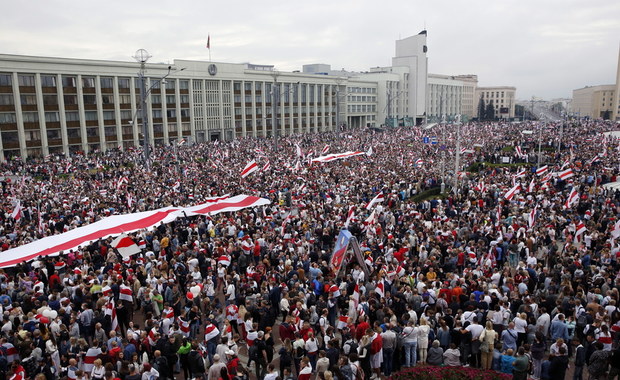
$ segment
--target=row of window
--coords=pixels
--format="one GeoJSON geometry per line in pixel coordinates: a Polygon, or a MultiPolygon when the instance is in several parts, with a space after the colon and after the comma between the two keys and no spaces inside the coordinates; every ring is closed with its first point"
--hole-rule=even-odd
{"type": "Polygon", "coordinates": [[[376,112],[376,105],[348,105],[348,112],[351,113],[361,113],[372,112],[372,113],[376,112]]]}
{"type": "MultiPolygon", "coordinates": [[[[166,111],[167,118],[185,117],[183,118],[190,117],[189,109],[182,109],[178,113],[176,109],[170,109],[166,111]]],[[[16,123],[16,114],[9,112],[2,112],[0,115],[0,124],[11,124],[16,123]]],[[[26,123],[35,123],[39,121],[39,116],[38,112],[22,112],[23,121],[26,123]]],[[[60,122],[59,112],[45,112],[45,122],[60,122]]],[[[67,122],[80,121],[79,112],[68,111],[64,113],[67,122]]],[[[86,121],[98,121],[98,115],[97,111],[85,111],[84,113],[86,121]]],[[[124,120],[132,120],[133,116],[131,110],[120,110],[120,118],[124,120]]],[[[102,111],[103,120],[116,120],[115,111],[102,111]]],[[[152,118],[162,118],[162,110],[158,109],[154,109],[152,112],[152,118]]]]}
{"type": "MultiPolygon", "coordinates": [[[[20,105],[37,105],[37,97],[33,94],[24,94],[20,95],[20,105]]],[[[12,94],[0,94],[0,105],[15,105],[14,98],[12,94]]],[[[43,95],[43,101],[44,105],[58,105],[58,95],[43,95]]],[[[78,100],[77,95],[63,95],[64,105],[76,105],[78,100]]],[[[86,105],[92,105],[96,104],[96,95],[85,94],[83,97],[83,103],[86,105]]],[[[113,104],[114,100],[113,95],[101,94],[102,104],[113,104]]],[[[119,95],[119,104],[131,104],[131,95],[119,95]]],[[[151,104],[162,104],[162,95],[151,95],[151,104]]],[[[176,104],[176,95],[165,95],[166,104],[176,104]]],[[[185,104],[189,103],[189,95],[183,93],[180,97],[180,103],[185,104]]],[[[136,104],[138,104],[140,99],[140,95],[136,95],[136,104]]]]}
{"type": "Polygon", "coordinates": [[[358,87],[348,87],[347,92],[354,93],[368,93],[373,94],[377,92],[377,90],[376,88],[358,87]]]}
{"type": "MultiPolygon", "coordinates": [[[[35,87],[35,74],[18,74],[18,86],[35,87]]],[[[49,75],[41,74],[41,87],[57,87],[57,75],[49,75]]],[[[77,80],[77,76],[69,76],[63,75],[61,78],[63,87],[76,87],[77,80]]],[[[13,83],[13,76],[9,73],[0,73],[0,86],[11,86],[13,83]]],[[[95,88],[96,77],[85,76],[81,78],[83,88],[95,88]]],[[[113,88],[114,81],[114,77],[100,77],[99,79],[101,88],[113,88]]],[[[131,78],[125,77],[118,77],[118,87],[122,89],[130,89],[131,78]]],[[[161,82],[160,78],[149,78],[151,88],[160,88],[161,82]]],[[[189,90],[189,80],[179,80],[179,88],[182,90],[189,90]]],[[[175,89],[176,85],[176,80],[165,80],[165,85],[166,89],[175,89]]],[[[141,80],[138,78],[133,78],[135,87],[139,89],[141,80]]]]}

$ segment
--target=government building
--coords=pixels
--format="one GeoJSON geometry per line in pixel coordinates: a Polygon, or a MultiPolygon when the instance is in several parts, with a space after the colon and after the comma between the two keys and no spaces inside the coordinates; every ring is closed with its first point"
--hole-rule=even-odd
{"type": "Polygon", "coordinates": [[[427,33],[423,32],[397,41],[391,67],[374,67],[365,72],[333,71],[328,64],[305,65],[302,71],[287,72],[277,71],[273,66],[184,60],[176,60],[171,64],[149,63],[145,57],[139,62],[130,62],[26,56],[0,54],[0,161],[15,157],[36,157],[142,146],[146,138],[150,145],[173,144],[182,140],[200,142],[248,137],[265,137],[338,130],[421,124],[443,115],[475,117],[478,101],[475,97],[477,79],[476,75],[446,76],[428,74],[427,33]],[[141,87],[144,79],[144,114],[142,108],[141,87]]]}

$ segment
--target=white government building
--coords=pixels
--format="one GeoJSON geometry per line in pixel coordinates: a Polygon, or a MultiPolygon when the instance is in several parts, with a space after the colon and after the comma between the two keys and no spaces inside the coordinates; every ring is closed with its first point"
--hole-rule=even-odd
{"type": "MultiPolygon", "coordinates": [[[[336,130],[339,126],[350,129],[382,126],[387,123],[392,126],[425,122],[433,116],[462,114],[470,118],[475,116],[478,100],[474,98],[477,79],[475,75],[455,76],[428,75],[426,35],[424,31],[419,34],[396,41],[396,53],[391,67],[377,67],[365,72],[332,71],[329,65],[305,65],[302,72],[280,72],[274,66],[181,60],[175,60],[171,65],[145,62],[147,136],[151,145],[170,144],[183,138],[197,142],[219,139],[228,140],[238,137],[283,135],[336,130]]],[[[0,161],[12,157],[38,157],[50,154],[84,152],[141,146],[144,140],[140,108],[140,63],[129,62],[25,56],[0,54],[0,161]]]]}

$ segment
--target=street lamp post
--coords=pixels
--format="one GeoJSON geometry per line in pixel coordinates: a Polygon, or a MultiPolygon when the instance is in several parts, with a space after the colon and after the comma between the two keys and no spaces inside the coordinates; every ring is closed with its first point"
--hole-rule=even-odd
{"type": "Polygon", "coordinates": [[[140,115],[143,127],[144,149],[144,160],[147,170],[150,170],[150,151],[148,133],[148,120],[146,110],[146,96],[147,98],[145,72],[146,72],[145,65],[149,58],[151,57],[145,49],[138,49],[134,57],[140,64],[140,70],[138,74],[140,81],[140,115]]]}

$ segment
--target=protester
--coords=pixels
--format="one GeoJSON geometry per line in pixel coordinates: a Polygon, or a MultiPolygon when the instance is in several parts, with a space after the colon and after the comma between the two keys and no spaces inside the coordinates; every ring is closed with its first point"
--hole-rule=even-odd
{"type": "MultiPolygon", "coordinates": [[[[104,377],[96,360],[113,363],[124,376],[171,377],[181,369],[185,378],[208,377],[218,380],[231,361],[254,362],[258,377],[284,375],[292,364],[299,379],[328,364],[332,374],[363,371],[365,378],[385,376],[402,367],[441,362],[433,341],[438,340],[445,365],[464,364],[512,372],[513,353],[531,341],[534,376],[543,377],[544,355],[553,354],[546,372],[560,373],[573,334],[588,343],[575,351],[596,377],[606,352],[614,352],[620,327],[618,257],[620,193],[601,186],[618,178],[618,140],[602,134],[618,128],[611,122],[593,120],[570,123],[559,141],[559,123],[469,123],[461,127],[463,153],[457,151],[456,134],[445,125],[434,131],[408,127],[385,133],[354,131],[288,136],[273,140],[248,138],[182,147],[154,147],[149,170],[141,161],[140,148],[0,163],[3,198],[0,202],[0,262],[15,249],[47,236],[63,240],[62,235],[106,218],[205,203],[219,206],[238,193],[266,199],[267,205],[195,216],[187,215],[147,228],[130,228],[127,235],[139,252],[123,258],[112,237],[90,241],[56,255],[36,254],[0,269],[0,299],[2,346],[9,363],[31,357],[36,366],[47,353],[51,358],[50,368],[71,367],[71,372],[104,377]],[[332,257],[340,231],[346,227],[358,245],[346,250],[342,267],[334,267],[332,257]],[[424,135],[445,129],[445,150],[421,142],[424,135]],[[541,165],[537,165],[538,138],[520,132],[541,126],[541,165]],[[329,152],[358,152],[335,162],[319,162],[329,152]],[[260,163],[259,169],[242,178],[240,174],[250,160],[260,163]],[[457,172],[440,170],[460,154],[457,172]],[[279,352],[280,372],[270,367],[279,352]],[[445,195],[437,198],[441,183],[448,184],[445,195]],[[340,350],[350,358],[346,364],[337,356],[340,350]],[[555,342],[547,351],[547,336],[555,342]],[[505,355],[494,349],[497,340],[505,355]]],[[[228,367],[227,374],[243,378],[245,367],[228,367]]]]}

